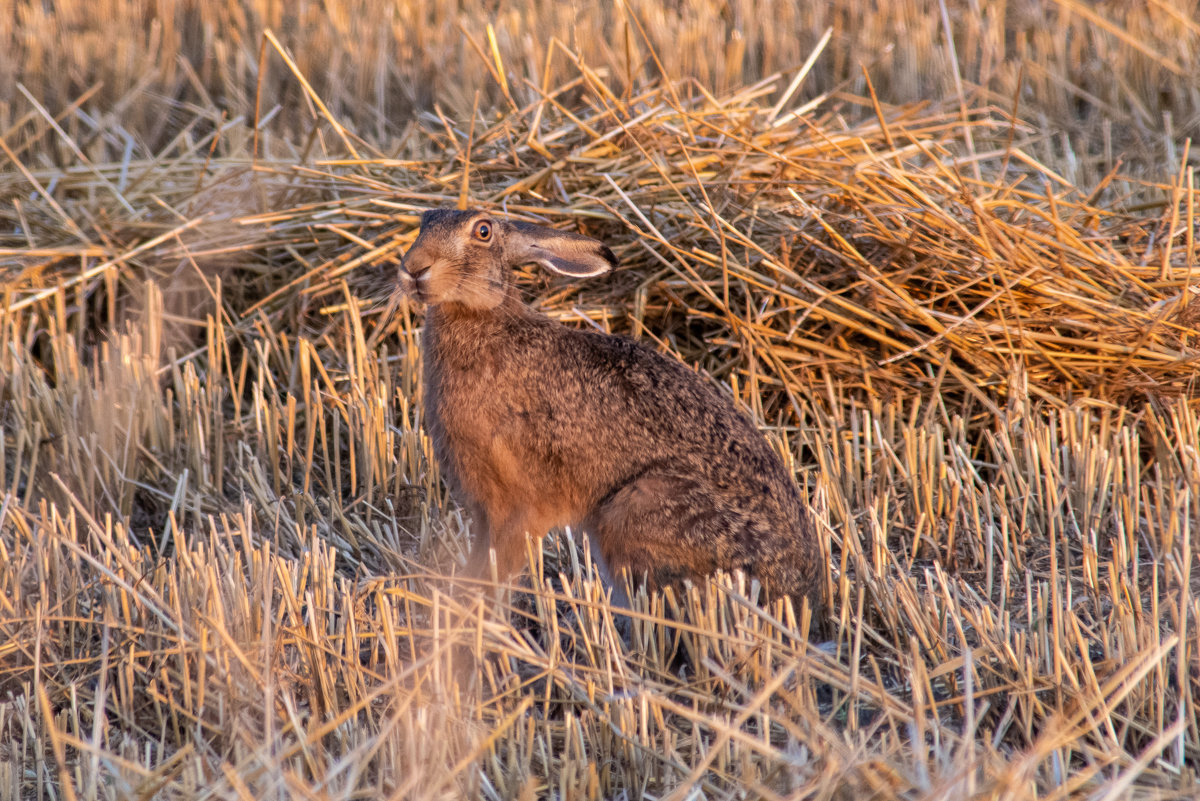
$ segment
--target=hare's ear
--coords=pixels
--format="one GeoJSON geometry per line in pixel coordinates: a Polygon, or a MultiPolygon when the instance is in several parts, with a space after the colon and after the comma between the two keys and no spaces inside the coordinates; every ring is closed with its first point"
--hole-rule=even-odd
{"type": "Polygon", "coordinates": [[[597,240],[574,233],[558,231],[522,222],[505,222],[505,239],[507,254],[512,266],[536,262],[557,273],[573,277],[588,277],[600,275],[607,272],[617,265],[617,259],[608,247],[597,240]]]}

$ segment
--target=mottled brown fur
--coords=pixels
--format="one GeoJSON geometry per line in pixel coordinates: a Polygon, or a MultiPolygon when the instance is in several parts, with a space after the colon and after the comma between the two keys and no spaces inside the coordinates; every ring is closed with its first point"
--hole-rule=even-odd
{"type": "Polygon", "coordinates": [[[423,215],[420,235],[404,258],[401,280],[409,294],[428,304],[423,337],[425,376],[424,417],[440,465],[455,495],[470,511],[479,534],[469,566],[474,575],[488,574],[488,548],[495,549],[499,577],[510,578],[523,564],[526,536],[540,537],[555,526],[572,525],[586,529],[613,573],[625,570],[658,586],[688,580],[698,582],[715,570],[741,570],[761,580],[770,592],[818,603],[827,563],[823,561],[810,517],[790,474],[756,428],[728,399],[681,363],[626,338],[567,328],[522,304],[512,280],[512,267],[535,261],[566,275],[602,274],[617,262],[608,247],[587,237],[494,218],[482,212],[436,210],[423,215]]]}

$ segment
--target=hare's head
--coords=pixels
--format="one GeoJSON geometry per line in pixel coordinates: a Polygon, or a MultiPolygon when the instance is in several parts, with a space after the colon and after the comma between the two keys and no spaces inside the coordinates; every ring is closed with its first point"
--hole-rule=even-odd
{"type": "Polygon", "coordinates": [[[429,304],[458,304],[475,310],[486,310],[498,306],[507,296],[514,267],[536,262],[557,273],[577,277],[601,275],[616,265],[616,259],[611,250],[601,242],[578,234],[553,230],[527,223],[499,219],[486,212],[437,209],[423,213],[419,235],[404,257],[400,274],[401,285],[409,296],[429,304]]]}

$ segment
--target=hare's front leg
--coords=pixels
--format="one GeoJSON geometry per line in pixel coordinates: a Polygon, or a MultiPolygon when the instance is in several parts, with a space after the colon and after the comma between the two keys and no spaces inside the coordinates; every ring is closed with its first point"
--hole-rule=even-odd
{"type": "Polygon", "coordinates": [[[496,579],[504,583],[519,573],[525,564],[527,552],[527,541],[530,537],[539,539],[550,529],[550,524],[544,524],[534,516],[514,510],[499,514],[485,514],[476,516],[476,536],[467,565],[466,574],[470,578],[488,581],[492,580],[491,553],[495,553],[496,579]]]}

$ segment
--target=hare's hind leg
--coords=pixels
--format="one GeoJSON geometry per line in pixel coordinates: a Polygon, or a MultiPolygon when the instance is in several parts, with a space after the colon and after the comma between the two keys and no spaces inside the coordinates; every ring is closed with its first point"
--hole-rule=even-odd
{"type": "Polygon", "coordinates": [[[589,527],[616,582],[622,571],[628,571],[634,581],[646,580],[654,588],[681,584],[685,579],[698,583],[720,566],[724,516],[713,504],[714,491],[695,478],[657,472],[646,474],[619,489],[603,502],[589,521],[589,527]]]}
{"type": "Polygon", "coordinates": [[[625,588],[624,578],[618,574],[614,574],[601,547],[599,537],[590,531],[586,534],[589,547],[589,552],[597,574],[604,586],[609,588],[612,606],[626,609],[630,608],[630,600],[625,588]]]}

